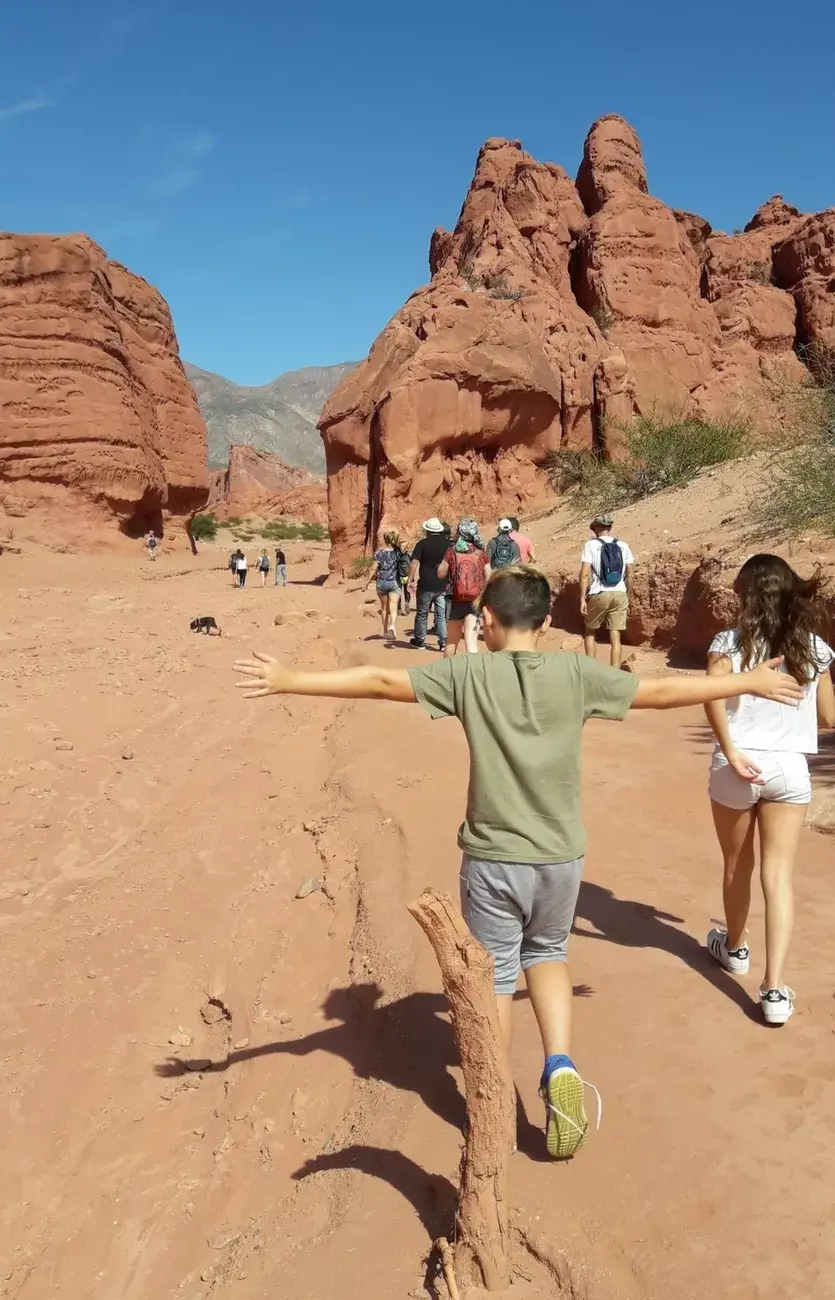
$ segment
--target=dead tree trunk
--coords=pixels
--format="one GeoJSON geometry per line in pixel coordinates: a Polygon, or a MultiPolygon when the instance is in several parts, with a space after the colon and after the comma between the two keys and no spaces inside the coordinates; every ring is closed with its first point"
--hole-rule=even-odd
{"type": "Polygon", "coordinates": [[[472,936],[448,893],[427,889],[408,909],[427,935],[438,960],[464,1076],[467,1116],[467,1133],[461,1161],[455,1272],[462,1290],[474,1285],[497,1291],[509,1285],[507,1167],[513,1143],[515,1108],[513,1090],[500,1033],[494,990],[492,958],[472,936]]]}

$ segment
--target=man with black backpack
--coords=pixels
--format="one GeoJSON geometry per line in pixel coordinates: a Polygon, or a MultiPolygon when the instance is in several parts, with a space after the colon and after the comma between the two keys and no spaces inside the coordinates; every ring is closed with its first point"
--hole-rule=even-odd
{"type": "Polygon", "coordinates": [[[511,535],[513,524],[509,518],[502,518],[498,524],[497,536],[488,543],[486,549],[487,557],[493,573],[502,568],[521,563],[521,550],[511,535]]]}
{"type": "Polygon", "coordinates": [[[613,520],[611,514],[601,514],[592,519],[590,527],[594,537],[585,543],[581,558],[580,583],[580,610],[585,622],[585,654],[593,660],[596,656],[596,632],[603,627],[609,632],[611,647],[611,667],[621,667],[622,653],[621,635],[627,626],[628,605],[634,556],[628,544],[612,535],[613,520]]]}

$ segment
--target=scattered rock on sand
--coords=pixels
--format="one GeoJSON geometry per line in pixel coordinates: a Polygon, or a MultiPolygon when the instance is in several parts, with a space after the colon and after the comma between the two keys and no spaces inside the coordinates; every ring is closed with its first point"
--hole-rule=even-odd
{"type": "Polygon", "coordinates": [[[193,1036],[184,1028],[181,1025],[169,1038],[169,1044],[187,1049],[193,1043],[193,1036]]]}
{"type": "Polygon", "coordinates": [[[320,878],[310,877],[303,881],[295,895],[296,900],[303,899],[316,892],[321,891],[323,887],[323,883],[320,878]]]}
{"type": "Polygon", "coordinates": [[[211,1060],[207,1058],[192,1058],[184,1061],[185,1068],[192,1072],[200,1072],[209,1069],[212,1064],[211,1060]]]}
{"type": "Polygon", "coordinates": [[[134,757],[134,752],[130,749],[124,749],[121,756],[123,760],[128,761],[132,760],[134,757]]]}
{"type": "Polygon", "coordinates": [[[55,742],[55,750],[61,752],[72,752],[74,749],[74,743],[69,741],[59,740],[55,742]]]}
{"type": "Polygon", "coordinates": [[[280,626],[297,625],[305,621],[308,616],[304,612],[296,610],[278,612],[274,617],[274,626],[280,626]]]}

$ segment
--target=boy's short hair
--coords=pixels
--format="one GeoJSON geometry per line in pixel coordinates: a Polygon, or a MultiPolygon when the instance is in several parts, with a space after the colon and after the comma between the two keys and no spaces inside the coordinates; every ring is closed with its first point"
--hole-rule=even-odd
{"type": "Polygon", "coordinates": [[[546,576],[538,570],[529,566],[509,566],[501,569],[491,576],[481,597],[481,608],[488,607],[500,625],[505,628],[532,630],[541,627],[550,613],[552,600],[551,588],[546,576]]]}

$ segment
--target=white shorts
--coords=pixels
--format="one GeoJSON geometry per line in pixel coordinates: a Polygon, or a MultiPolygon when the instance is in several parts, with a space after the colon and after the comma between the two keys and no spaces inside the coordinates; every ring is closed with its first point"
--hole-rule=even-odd
{"type": "Polygon", "coordinates": [[[709,792],[712,801],[728,808],[739,810],[751,809],[759,801],[795,804],[807,804],[811,802],[811,784],[806,754],[786,751],[766,751],[746,749],[742,750],[761,771],[764,784],[754,784],[743,779],[730,767],[723,753],[714,754],[710,769],[709,792]]]}

